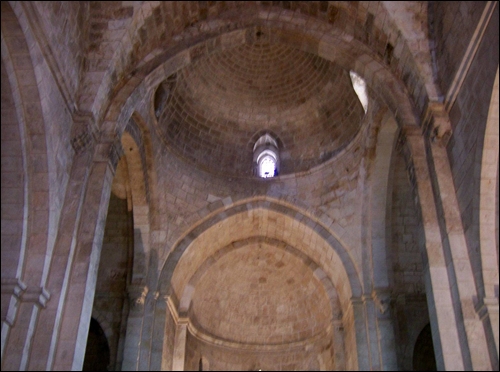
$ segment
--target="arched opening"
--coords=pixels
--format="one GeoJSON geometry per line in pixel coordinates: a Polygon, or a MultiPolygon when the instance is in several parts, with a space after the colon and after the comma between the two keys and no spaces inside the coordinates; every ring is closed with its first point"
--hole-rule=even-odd
{"type": "Polygon", "coordinates": [[[349,331],[353,330],[355,321],[349,301],[359,290],[356,271],[340,244],[335,244],[333,236],[327,241],[318,238],[328,233],[320,228],[314,233],[303,220],[304,216],[297,210],[288,210],[285,206],[269,201],[242,202],[206,221],[189,234],[189,239],[180,241],[171,256],[171,260],[166,262],[159,283],[159,288],[168,295],[167,328],[173,330],[172,334],[164,334],[167,338],[163,368],[172,368],[173,362],[179,368],[197,369],[200,355],[219,355],[210,360],[212,367],[223,370],[246,370],[258,366],[264,370],[271,368],[307,370],[311,359],[321,354],[326,368],[357,368],[356,338],[349,332],[344,333],[344,327],[339,324],[347,321],[349,331]],[[253,228],[256,219],[268,227],[256,237],[253,228]],[[311,245],[303,240],[303,236],[317,233],[317,244],[311,245]],[[188,324],[183,341],[177,342],[184,323],[188,324]],[[179,360],[174,351],[185,349],[186,359],[179,360]],[[332,266],[323,265],[333,247],[334,252],[331,258],[332,266]],[[303,222],[289,230],[295,220],[303,222]],[[312,316],[302,316],[300,312],[311,313],[312,316]],[[285,231],[276,227],[286,225],[285,231]],[[299,324],[297,319],[308,319],[299,324]],[[325,308],[331,308],[331,312],[325,313],[325,308]],[[210,288],[220,288],[216,293],[210,288]],[[232,234],[220,234],[229,230],[232,234]],[[225,237],[216,240],[215,235],[225,237]],[[313,300],[311,293],[319,297],[313,300]],[[285,359],[293,355],[293,361],[285,359]],[[176,323],[182,316],[182,323],[176,323]]]}
{"type": "Polygon", "coordinates": [[[84,361],[82,371],[108,371],[110,360],[110,352],[108,342],[105,334],[99,323],[93,318],[91,318],[84,361]]]}
{"type": "Polygon", "coordinates": [[[264,178],[269,178],[277,176],[279,173],[279,153],[277,141],[271,135],[266,133],[259,138],[256,142],[254,146],[254,163],[256,167],[256,172],[259,177],[264,178]]]}
{"type": "Polygon", "coordinates": [[[413,358],[413,370],[418,371],[437,371],[432,336],[430,324],[427,324],[420,333],[418,337],[414,347],[413,358]]]}
{"type": "Polygon", "coordinates": [[[154,107],[154,112],[156,119],[160,119],[159,118],[164,109],[172,91],[174,88],[177,76],[174,72],[174,74],[170,75],[167,79],[160,83],[156,89],[153,102],[154,107]]]}

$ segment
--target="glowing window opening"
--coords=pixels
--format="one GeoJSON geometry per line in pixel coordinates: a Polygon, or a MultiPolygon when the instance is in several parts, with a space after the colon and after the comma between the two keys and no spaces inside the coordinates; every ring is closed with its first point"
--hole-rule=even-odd
{"type": "Polygon", "coordinates": [[[274,177],[275,173],[275,160],[270,156],[265,156],[260,162],[259,166],[260,168],[260,176],[263,178],[274,177]]]}
{"type": "Polygon", "coordinates": [[[368,97],[366,91],[366,82],[359,75],[352,71],[350,71],[350,75],[353,86],[354,89],[362,105],[365,112],[366,113],[367,112],[368,104],[368,97]]]}
{"type": "Polygon", "coordinates": [[[273,151],[265,150],[258,156],[257,160],[259,167],[259,173],[260,177],[265,178],[274,177],[276,172],[276,161],[277,163],[276,155],[273,151]]]}

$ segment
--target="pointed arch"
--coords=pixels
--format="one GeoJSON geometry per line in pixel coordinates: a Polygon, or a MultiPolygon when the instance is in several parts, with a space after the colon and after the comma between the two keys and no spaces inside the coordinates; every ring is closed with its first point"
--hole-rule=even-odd
{"type": "MultiPolygon", "coordinates": [[[[4,204],[13,204],[12,212],[18,217],[12,227],[18,231],[16,238],[2,245],[2,253],[6,249],[12,260],[2,261],[2,301],[9,304],[7,311],[9,321],[2,322],[2,369],[25,369],[28,362],[26,356],[30,347],[30,330],[36,326],[36,315],[40,308],[44,306],[49,297],[44,285],[49,266],[54,234],[50,234],[52,217],[50,200],[49,165],[52,155],[48,146],[44,119],[37,80],[26,35],[14,10],[8,2],[2,2],[1,7],[2,15],[1,40],[2,66],[8,77],[5,87],[2,78],[2,88],[11,92],[12,105],[9,113],[14,123],[18,123],[19,142],[13,149],[13,154],[17,154],[18,161],[22,164],[18,180],[15,193],[8,193],[2,188],[2,220],[4,216],[4,204]],[[4,264],[12,264],[14,267],[4,269],[4,264]],[[21,346],[16,343],[19,339],[24,341],[21,346]]],[[[4,178],[6,170],[2,165],[2,182],[9,181],[10,177],[4,178]]]]}
{"type": "Polygon", "coordinates": [[[483,143],[481,164],[479,220],[479,232],[484,288],[485,295],[489,298],[498,298],[498,283],[499,277],[498,258],[498,194],[499,144],[499,71],[497,68],[487,119],[483,143]]]}

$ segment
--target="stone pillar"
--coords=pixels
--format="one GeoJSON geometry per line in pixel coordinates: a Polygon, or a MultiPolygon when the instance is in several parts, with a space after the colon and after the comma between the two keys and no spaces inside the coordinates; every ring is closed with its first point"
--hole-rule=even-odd
{"type": "Polygon", "coordinates": [[[375,308],[375,318],[377,327],[378,343],[380,349],[381,369],[385,371],[398,370],[395,339],[393,323],[393,318],[390,305],[391,301],[390,291],[386,288],[379,288],[372,291],[372,297],[375,308]]]}
{"type": "Polygon", "coordinates": [[[371,296],[363,295],[362,300],[365,311],[367,331],[369,352],[369,357],[368,361],[369,365],[369,370],[381,370],[382,367],[377,328],[376,319],[376,311],[374,302],[371,296]]]}
{"type": "Polygon", "coordinates": [[[34,335],[28,369],[33,370],[50,370],[52,365],[53,357],[58,341],[58,332],[62,318],[60,312],[65,301],[67,293],[66,289],[68,284],[72,263],[75,255],[77,232],[83,206],[84,197],[90,171],[91,155],[92,148],[80,152],[74,157],[71,172],[61,213],[65,217],[60,219],[58,231],[46,284],[51,294],[51,299],[44,310],[39,315],[39,323],[34,335]]]}
{"type": "Polygon", "coordinates": [[[127,327],[125,339],[124,353],[122,370],[127,371],[134,371],[139,370],[139,360],[140,352],[141,336],[144,314],[144,307],[146,296],[148,292],[148,288],[144,286],[134,286],[132,285],[128,287],[128,292],[130,304],[130,309],[127,321],[127,327]]]}
{"type": "Polygon", "coordinates": [[[333,320],[332,325],[333,323],[333,333],[332,337],[333,345],[333,370],[342,371],[346,370],[345,355],[344,332],[344,328],[342,320],[333,320]]]}
{"type": "Polygon", "coordinates": [[[483,324],[485,331],[492,329],[492,337],[488,337],[488,346],[490,353],[492,361],[492,370],[498,370],[499,341],[499,303],[498,298],[492,298],[484,297],[476,306],[476,311],[483,324]]]}
{"type": "Polygon", "coordinates": [[[438,370],[462,370],[466,369],[467,358],[464,354],[460,342],[460,334],[457,327],[458,321],[451,290],[453,285],[448,275],[448,263],[446,259],[443,244],[443,238],[441,234],[431,180],[428,167],[425,145],[420,128],[414,127],[405,127],[404,132],[411,154],[406,154],[409,171],[410,181],[415,189],[418,197],[423,226],[425,242],[424,263],[424,272],[426,284],[426,289],[436,361],[438,370]]]}
{"type": "Polygon", "coordinates": [[[50,297],[45,288],[24,287],[20,281],[13,289],[13,296],[12,300],[16,302],[17,311],[9,318],[9,329],[4,330],[9,332],[8,337],[9,343],[2,343],[2,350],[4,354],[2,357],[2,370],[26,370],[31,342],[34,330],[36,326],[40,309],[44,308],[50,297]],[[16,327],[10,328],[14,323],[16,327]]]}
{"type": "Polygon", "coordinates": [[[435,180],[433,189],[437,204],[439,220],[444,236],[443,248],[448,272],[457,320],[460,339],[466,369],[481,370],[492,370],[492,365],[488,351],[487,337],[483,324],[474,310],[474,301],[478,296],[461,218],[459,205],[453,181],[453,176],[445,147],[446,139],[450,137],[451,127],[448,116],[442,104],[430,104],[426,125],[428,137],[427,144],[431,173],[435,180]]]}
{"type": "MultiPolygon", "coordinates": [[[[357,355],[358,370],[370,370],[370,347],[367,332],[367,326],[366,317],[365,306],[364,302],[362,298],[352,298],[351,302],[353,310],[354,324],[355,330],[350,330],[355,332],[355,343],[357,355]]],[[[347,366],[352,368],[354,366],[347,366]]]]}
{"type": "Polygon", "coordinates": [[[3,370],[4,353],[8,336],[11,328],[15,323],[22,293],[26,290],[27,286],[21,280],[14,278],[1,278],[1,295],[2,307],[5,307],[5,316],[2,320],[1,337],[1,348],[2,370],[3,370]]]}
{"type": "Polygon", "coordinates": [[[164,339],[167,337],[166,332],[166,320],[167,312],[169,311],[167,303],[167,299],[165,295],[161,295],[157,292],[155,295],[153,327],[152,338],[151,343],[150,370],[162,370],[162,364],[164,348],[164,339]]]}
{"type": "Polygon", "coordinates": [[[61,370],[78,370],[82,368],[92,308],[103,237],[113,175],[119,156],[119,150],[116,143],[104,143],[97,146],[94,154],[77,230],[76,246],[74,251],[74,255],[63,292],[66,297],[58,310],[61,321],[52,364],[48,363],[48,369],[61,370]]]}
{"type": "Polygon", "coordinates": [[[184,371],[186,349],[187,335],[188,318],[178,318],[176,326],[175,338],[173,356],[173,360],[172,371],[184,371]]]}

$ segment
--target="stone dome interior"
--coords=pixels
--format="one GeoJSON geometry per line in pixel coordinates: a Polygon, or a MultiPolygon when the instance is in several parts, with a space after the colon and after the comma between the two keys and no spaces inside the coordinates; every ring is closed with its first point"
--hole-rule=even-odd
{"type": "Polygon", "coordinates": [[[208,171],[236,176],[252,176],[252,150],[259,133],[267,132],[273,134],[280,144],[281,174],[288,174],[307,170],[329,159],[351,141],[360,128],[364,111],[352,86],[349,73],[334,63],[276,40],[260,30],[240,45],[228,47],[219,47],[197,59],[167,78],[160,86],[164,94],[164,102],[155,102],[159,133],[169,149],[183,158],[208,171]]]}

